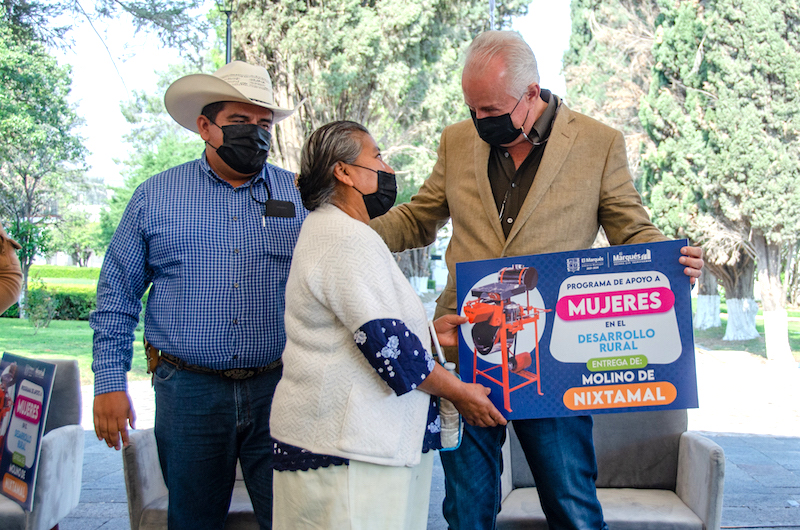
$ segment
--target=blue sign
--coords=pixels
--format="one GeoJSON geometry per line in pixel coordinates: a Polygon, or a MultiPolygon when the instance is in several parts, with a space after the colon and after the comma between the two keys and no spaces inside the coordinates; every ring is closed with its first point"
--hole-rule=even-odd
{"type": "Polygon", "coordinates": [[[690,289],[690,281],[678,260],[687,241],[681,240],[459,263],[456,265],[459,312],[470,320],[460,328],[459,360],[461,379],[486,385],[491,391],[490,398],[507,419],[540,418],[602,413],[694,408],[698,406],[690,289]]]}
{"type": "Polygon", "coordinates": [[[0,493],[15,501],[28,511],[32,510],[41,444],[56,368],[54,364],[25,358],[4,352],[0,364],[0,493]]]}

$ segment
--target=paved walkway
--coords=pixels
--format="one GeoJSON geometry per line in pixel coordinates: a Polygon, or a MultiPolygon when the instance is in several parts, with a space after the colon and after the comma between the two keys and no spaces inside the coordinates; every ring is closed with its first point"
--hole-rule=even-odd
{"type": "MultiPolygon", "coordinates": [[[[700,408],[689,412],[689,429],[704,433],[722,446],[726,455],[726,477],[722,527],[755,529],[778,528],[800,528],[800,370],[796,365],[780,366],[743,352],[712,352],[699,347],[696,354],[700,408]]],[[[84,387],[84,425],[86,431],[84,474],[81,503],[60,526],[61,530],[130,530],[120,455],[95,439],[91,423],[92,389],[84,387]]],[[[132,382],[130,389],[138,417],[137,428],[150,428],[153,423],[153,393],[148,382],[132,382]]],[[[444,493],[441,467],[436,458],[428,529],[441,530],[446,528],[440,509],[444,493]]]]}

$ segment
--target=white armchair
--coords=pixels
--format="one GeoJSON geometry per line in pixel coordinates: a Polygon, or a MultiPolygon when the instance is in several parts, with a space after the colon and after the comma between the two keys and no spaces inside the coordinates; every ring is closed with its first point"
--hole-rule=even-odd
{"type": "Polygon", "coordinates": [[[81,394],[78,364],[76,360],[47,360],[57,366],[41,449],[39,466],[34,493],[33,511],[27,513],[15,502],[0,494],[0,528],[7,530],[48,530],[54,527],[78,505],[81,491],[84,444],[84,431],[81,425],[81,394]]]}
{"type": "MultiPolygon", "coordinates": [[[[686,410],[673,410],[596,415],[593,434],[598,466],[597,492],[609,530],[719,530],[721,517],[725,461],[722,448],[707,438],[688,431],[686,410]]],[[[497,524],[498,530],[527,529],[548,529],[532,476],[513,428],[509,428],[509,436],[503,451],[505,466],[502,478],[503,498],[497,524]]]]}
{"type": "MultiPolygon", "coordinates": [[[[156,441],[153,429],[130,431],[129,445],[123,448],[123,457],[124,475],[127,493],[131,530],[167,530],[168,492],[163,477],[158,455],[156,441]]],[[[241,468],[237,465],[237,474],[225,527],[225,530],[258,530],[259,526],[241,472],[241,468]]]]}

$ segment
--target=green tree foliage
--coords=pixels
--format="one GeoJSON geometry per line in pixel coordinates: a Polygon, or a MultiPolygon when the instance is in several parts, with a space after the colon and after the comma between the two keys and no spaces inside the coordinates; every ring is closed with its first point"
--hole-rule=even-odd
{"type": "Polygon", "coordinates": [[[63,215],[57,227],[53,230],[53,249],[69,255],[75,264],[81,267],[87,267],[91,256],[97,254],[104,248],[100,238],[100,222],[91,222],[89,214],[82,210],[69,211],[63,215]]]}
{"type": "Polygon", "coordinates": [[[123,186],[112,189],[113,194],[109,201],[108,207],[101,210],[99,238],[103,249],[107,247],[130,199],[136,188],[148,178],[168,169],[199,157],[203,150],[203,143],[199,136],[184,129],[172,120],[166,111],[163,101],[163,95],[170,83],[176,79],[188,73],[188,65],[170,67],[167,71],[160,74],[155,92],[135,91],[133,97],[122,108],[123,115],[132,126],[131,132],[124,136],[131,148],[127,159],[123,161],[123,186]]]}
{"type": "Polygon", "coordinates": [[[706,4],[663,2],[664,17],[655,53],[657,78],[641,116],[659,144],[658,154],[652,159],[653,207],[672,215],[677,226],[697,212],[710,214],[729,230],[739,233],[757,257],[761,277],[772,283],[763,302],[768,310],[782,307],[784,294],[780,290],[780,247],[795,240],[800,221],[800,153],[797,90],[800,85],[800,44],[795,29],[800,19],[798,2],[717,0],[706,4]]]}
{"type": "Polygon", "coordinates": [[[207,4],[199,0],[98,0],[86,6],[87,11],[80,2],[65,0],[0,0],[0,18],[11,27],[14,38],[25,41],[37,41],[50,46],[68,46],[67,36],[74,23],[84,19],[91,24],[94,20],[115,18],[125,15],[130,16],[136,32],[143,31],[154,32],[165,46],[177,47],[186,50],[201,49],[208,26],[204,18],[195,16],[194,11],[207,4]]]}
{"type": "Polygon", "coordinates": [[[716,2],[715,18],[710,25],[708,49],[709,81],[718,97],[708,140],[715,154],[709,161],[709,179],[717,184],[713,204],[729,219],[745,222],[750,228],[750,240],[755,248],[765,311],[784,308],[785,296],[780,279],[782,247],[795,241],[800,230],[800,121],[797,92],[800,87],[800,39],[796,30],[800,24],[800,7],[796,1],[784,2],[780,0],[735,2],[729,0],[716,2]]]}
{"type": "MultiPolygon", "coordinates": [[[[174,121],[167,112],[164,105],[164,95],[170,84],[182,76],[197,73],[196,64],[207,65],[209,69],[215,70],[223,64],[196,57],[188,64],[170,65],[166,71],[158,72],[158,81],[152,91],[133,91],[133,97],[121,106],[121,111],[126,120],[131,126],[130,132],[125,135],[125,139],[131,147],[135,158],[137,153],[143,154],[151,150],[161,142],[168,138],[189,139],[195,139],[194,145],[197,149],[192,158],[197,158],[204,147],[198,135],[185,129],[174,121]]],[[[142,165],[134,161],[125,163],[132,171],[142,165]]],[[[178,157],[180,163],[187,160],[183,157],[178,157]]],[[[162,157],[168,157],[169,153],[164,153],[162,157]]],[[[154,174],[164,169],[149,174],[154,174]]]]}
{"type": "Polygon", "coordinates": [[[654,145],[645,132],[638,117],[640,100],[648,93],[653,63],[652,48],[655,36],[655,21],[659,11],[656,0],[573,0],[571,4],[572,30],[569,49],[564,54],[564,72],[570,106],[623,132],[625,136],[630,168],[636,180],[641,174],[640,165],[641,153],[654,150],[654,145]]]}
{"type": "MultiPolygon", "coordinates": [[[[488,28],[487,3],[465,0],[388,0],[365,2],[358,0],[338,0],[334,2],[249,0],[239,3],[234,30],[236,56],[249,62],[264,65],[270,73],[278,102],[286,106],[293,106],[307,98],[298,115],[280,124],[276,130],[276,164],[297,170],[302,141],[316,128],[332,120],[348,119],[360,122],[369,128],[398,174],[401,196],[408,186],[415,191],[432,167],[439,135],[443,127],[468,116],[461,93],[460,76],[464,49],[476,34],[488,28]]],[[[523,0],[514,0],[498,5],[496,16],[498,27],[509,27],[512,17],[526,13],[528,3],[523,0]]]]}
{"type": "MultiPolygon", "coordinates": [[[[323,2],[315,0],[243,0],[234,18],[234,57],[265,66],[270,74],[278,103],[288,108],[306,100],[297,114],[275,127],[273,163],[297,171],[302,142],[313,130],[330,121],[346,119],[363,123],[370,131],[398,176],[398,201],[408,201],[429,174],[436,159],[435,150],[443,127],[469,116],[463,101],[460,79],[464,50],[477,34],[489,28],[488,3],[474,0],[338,0],[323,2]]],[[[498,30],[509,27],[513,17],[527,13],[527,0],[510,0],[498,4],[495,19],[498,30]]],[[[399,257],[407,276],[427,276],[427,250],[415,250],[416,255],[399,257]]]]}
{"type": "Polygon", "coordinates": [[[714,96],[706,90],[708,69],[703,60],[701,43],[704,39],[707,23],[702,8],[693,2],[673,7],[664,7],[664,13],[660,16],[653,54],[656,62],[653,71],[653,80],[647,97],[642,104],[640,116],[645,129],[658,146],[657,152],[649,154],[646,159],[644,191],[648,198],[660,227],[669,235],[682,235],[699,211],[707,211],[709,205],[705,203],[704,182],[708,177],[707,167],[711,153],[708,144],[708,114],[713,108],[714,96]]]}
{"type": "Polygon", "coordinates": [[[653,78],[648,95],[642,102],[640,116],[645,129],[657,145],[657,150],[645,156],[643,193],[654,215],[654,220],[665,233],[674,237],[686,236],[701,243],[705,250],[706,266],[722,281],[729,304],[729,316],[725,338],[729,340],[743,340],[759,337],[754,321],[757,308],[754,299],[755,253],[747,242],[747,228],[745,224],[727,218],[724,212],[715,207],[713,185],[708,170],[709,159],[715,155],[709,141],[709,117],[713,115],[716,98],[708,79],[709,69],[705,57],[708,22],[706,9],[693,1],[681,5],[663,4],[663,13],[659,16],[653,52],[654,58],[653,78]]]}
{"type": "Polygon", "coordinates": [[[51,234],[47,227],[42,223],[34,223],[25,219],[16,219],[8,226],[8,233],[10,237],[18,242],[21,247],[17,252],[25,278],[23,285],[24,289],[27,285],[27,278],[34,259],[39,255],[45,254],[51,251],[52,247],[52,239],[51,234]]]}
{"type": "Polygon", "coordinates": [[[649,133],[659,145],[657,153],[648,160],[648,182],[652,187],[651,203],[655,212],[667,216],[670,224],[703,226],[702,216],[710,216],[719,230],[738,235],[740,247],[756,259],[762,291],[762,301],[766,312],[783,308],[786,296],[780,279],[782,250],[793,246],[800,228],[800,152],[797,91],[800,86],[800,40],[796,31],[800,21],[798,1],[762,0],[714,0],[677,3],[661,0],[662,15],[654,49],[655,77],[641,115],[649,133]]]}
{"type": "Polygon", "coordinates": [[[0,83],[4,89],[0,92],[0,216],[10,221],[13,235],[27,250],[21,257],[24,278],[23,297],[27,288],[27,273],[34,256],[42,250],[42,232],[59,200],[78,190],[84,183],[81,167],[85,152],[80,137],[74,132],[80,121],[67,99],[71,82],[69,69],[58,65],[39,42],[18,40],[7,24],[0,18],[0,83]]]}
{"type": "MultiPolygon", "coordinates": [[[[702,152],[702,135],[698,145],[697,125],[688,120],[686,133],[674,134],[677,125],[665,126],[663,118],[653,122],[652,101],[657,99],[669,118],[691,114],[691,109],[683,109],[674,96],[672,84],[665,90],[662,76],[656,79],[652,97],[641,103],[650,92],[652,72],[657,63],[653,52],[661,54],[658,68],[675,64],[677,68],[686,67],[687,72],[695,67],[693,49],[679,57],[665,57],[664,28],[662,24],[665,18],[657,1],[610,0],[576,0],[572,2],[573,27],[570,47],[564,58],[570,105],[624,132],[628,149],[629,163],[646,202],[655,210],[654,221],[668,236],[702,238],[708,266],[714,275],[705,275],[700,294],[716,293],[715,276],[721,278],[729,298],[752,298],[754,261],[734,236],[711,218],[698,218],[698,195],[686,183],[695,173],[704,171],[705,158],[684,154],[702,152]],[[660,180],[662,185],[653,187],[654,180],[660,180]],[[643,156],[646,162],[647,172],[641,163],[643,156]],[[645,119],[639,120],[640,106],[645,119]],[[687,160],[696,162],[687,168],[687,160]],[[647,180],[640,180],[644,172],[647,180]]],[[[694,16],[683,15],[674,24],[673,34],[691,34],[698,23],[694,16]]],[[[746,339],[757,336],[754,321],[751,317],[746,339]]],[[[719,313],[718,306],[702,312],[719,313]]]]}

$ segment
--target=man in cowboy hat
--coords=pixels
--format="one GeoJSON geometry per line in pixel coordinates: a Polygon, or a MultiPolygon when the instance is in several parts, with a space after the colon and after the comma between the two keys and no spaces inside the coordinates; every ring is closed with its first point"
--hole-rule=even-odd
{"type": "Polygon", "coordinates": [[[201,158],[170,169],[145,181],[134,193],[108,248],[98,285],[97,308],[90,319],[94,332],[93,369],[95,376],[94,423],[97,437],[116,449],[128,442],[127,424],[134,429],[135,415],[127,390],[126,373],[131,367],[133,337],[141,308],[141,298],[149,287],[145,318],[145,342],[156,395],[155,432],[162,469],[169,492],[169,528],[223,528],[239,459],[261,529],[271,527],[272,482],[269,414],[273,392],[281,374],[281,355],[284,345],[284,291],[292,253],[306,211],[303,207],[292,173],[266,163],[273,125],[296,111],[276,106],[267,70],[235,60],[212,74],[189,75],[174,82],[165,93],[165,108],[180,125],[200,134],[206,145],[201,158]]]}

